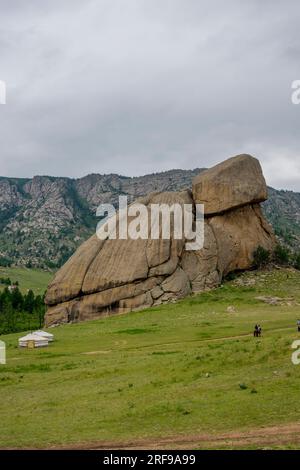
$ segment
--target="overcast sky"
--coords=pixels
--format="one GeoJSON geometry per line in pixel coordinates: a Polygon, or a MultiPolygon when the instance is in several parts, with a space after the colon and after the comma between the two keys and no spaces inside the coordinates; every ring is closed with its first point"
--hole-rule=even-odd
{"type": "Polygon", "coordinates": [[[175,168],[207,167],[237,153],[250,153],[261,160],[268,184],[278,188],[300,190],[300,107],[291,103],[291,82],[300,78],[300,1],[273,0],[222,0],[0,0],[0,79],[7,83],[7,105],[0,105],[0,175],[30,177],[37,174],[78,177],[94,172],[138,175],[175,168]]]}

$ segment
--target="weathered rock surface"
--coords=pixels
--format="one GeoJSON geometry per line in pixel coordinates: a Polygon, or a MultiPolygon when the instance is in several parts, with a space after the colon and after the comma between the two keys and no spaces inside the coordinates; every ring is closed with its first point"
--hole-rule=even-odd
{"type": "Polygon", "coordinates": [[[274,243],[274,240],[271,229],[264,219],[259,204],[248,205],[208,219],[210,227],[212,228],[217,243],[218,261],[218,268],[219,272],[225,275],[232,271],[248,269],[251,265],[253,252],[259,245],[271,251],[274,243]]]}
{"type": "Polygon", "coordinates": [[[267,200],[267,189],[259,161],[252,156],[244,154],[233,157],[201,173],[193,179],[193,197],[196,203],[203,203],[205,206],[205,214],[208,215],[218,214],[228,210],[248,204],[261,202],[267,200]]]}
{"type": "Polygon", "coordinates": [[[251,268],[254,250],[260,245],[271,251],[275,240],[271,228],[264,219],[258,202],[266,199],[267,190],[258,160],[246,155],[232,158],[200,175],[193,184],[193,197],[190,191],[155,193],[148,195],[141,200],[147,207],[150,215],[150,204],[159,203],[185,205],[183,204],[205,203],[204,247],[197,251],[187,251],[185,247],[186,239],[174,239],[171,222],[171,239],[154,239],[100,240],[94,235],[82,245],[58,272],[48,289],[46,299],[48,306],[46,317],[46,325],[74,321],[81,321],[115,313],[123,313],[176,300],[192,293],[198,292],[218,286],[223,276],[232,271],[251,268]]]}

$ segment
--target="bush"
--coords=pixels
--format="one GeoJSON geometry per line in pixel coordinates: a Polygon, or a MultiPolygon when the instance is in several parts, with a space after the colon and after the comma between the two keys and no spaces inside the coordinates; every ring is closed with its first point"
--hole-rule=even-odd
{"type": "Polygon", "coordinates": [[[259,267],[257,268],[264,266],[268,264],[270,260],[270,252],[262,247],[263,246],[258,246],[256,250],[254,251],[253,256],[253,260],[255,267],[259,267]]]}
{"type": "Polygon", "coordinates": [[[10,258],[4,257],[0,257],[0,266],[3,267],[10,267],[12,264],[12,260],[10,258]]]}
{"type": "Polygon", "coordinates": [[[274,261],[279,264],[282,265],[286,265],[289,263],[290,257],[289,249],[279,244],[275,247],[274,254],[274,261]]]}
{"type": "Polygon", "coordinates": [[[11,282],[10,278],[0,278],[0,284],[9,286],[10,284],[11,286],[11,282]]]}
{"type": "Polygon", "coordinates": [[[300,270],[300,253],[299,253],[295,255],[294,262],[294,267],[299,270],[300,270]]]}

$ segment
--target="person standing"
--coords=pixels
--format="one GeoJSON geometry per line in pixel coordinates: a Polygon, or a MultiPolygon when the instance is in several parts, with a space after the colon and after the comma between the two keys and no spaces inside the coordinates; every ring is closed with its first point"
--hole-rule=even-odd
{"type": "Polygon", "coordinates": [[[258,326],[258,335],[260,338],[262,331],[262,329],[259,323],[258,326]]]}

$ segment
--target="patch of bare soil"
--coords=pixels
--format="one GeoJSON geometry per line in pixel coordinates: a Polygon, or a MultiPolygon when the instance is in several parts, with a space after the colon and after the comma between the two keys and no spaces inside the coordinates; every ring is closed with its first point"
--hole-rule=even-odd
{"type": "Polygon", "coordinates": [[[292,445],[300,448],[300,422],[268,427],[255,428],[250,430],[241,432],[237,431],[219,434],[201,434],[181,435],[158,438],[148,438],[124,441],[105,441],[73,444],[68,446],[48,447],[49,450],[59,449],[78,450],[137,450],[141,449],[152,450],[177,450],[216,449],[220,448],[224,449],[247,448],[253,447],[262,449],[292,445]]]}
{"type": "Polygon", "coordinates": [[[88,355],[93,355],[104,354],[108,354],[112,351],[108,350],[100,350],[96,351],[92,351],[84,352],[81,354],[88,355]]]}

